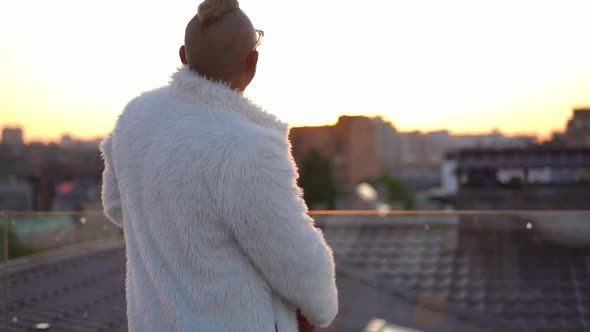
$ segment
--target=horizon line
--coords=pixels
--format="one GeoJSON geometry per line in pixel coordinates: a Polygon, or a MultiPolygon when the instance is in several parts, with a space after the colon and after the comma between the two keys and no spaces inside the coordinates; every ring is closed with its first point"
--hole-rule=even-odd
{"type": "MultiPolygon", "coordinates": [[[[550,140],[553,134],[561,134],[565,133],[565,130],[553,130],[547,135],[540,133],[518,131],[510,132],[503,131],[499,128],[483,131],[454,131],[449,129],[443,128],[428,130],[419,129],[407,130],[400,130],[394,127],[397,132],[401,134],[416,133],[422,134],[424,135],[437,132],[447,132],[451,136],[482,136],[494,134],[499,134],[505,137],[510,138],[525,137],[534,138],[536,142],[540,142],[550,140]]],[[[49,144],[60,144],[63,136],[69,135],[75,141],[89,142],[92,141],[101,140],[109,133],[105,133],[101,135],[79,135],[66,132],[56,136],[49,137],[31,136],[27,136],[26,131],[26,127],[22,126],[2,126],[2,129],[19,129],[23,130],[23,142],[26,144],[38,143],[49,144]]],[[[335,122],[331,124],[319,125],[305,125],[289,126],[289,129],[300,128],[317,128],[334,126],[335,122]]]]}

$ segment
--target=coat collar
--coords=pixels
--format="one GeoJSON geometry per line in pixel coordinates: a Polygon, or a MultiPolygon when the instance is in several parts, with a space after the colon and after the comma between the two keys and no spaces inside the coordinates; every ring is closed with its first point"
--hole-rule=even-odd
{"type": "Polygon", "coordinates": [[[195,101],[202,101],[210,103],[221,109],[239,112],[251,121],[263,127],[279,130],[284,134],[288,131],[288,125],[280,120],[274,115],[267,112],[263,109],[237,91],[231,89],[227,84],[208,80],[194,71],[191,71],[187,65],[181,67],[171,76],[170,85],[171,89],[177,94],[195,101]]]}

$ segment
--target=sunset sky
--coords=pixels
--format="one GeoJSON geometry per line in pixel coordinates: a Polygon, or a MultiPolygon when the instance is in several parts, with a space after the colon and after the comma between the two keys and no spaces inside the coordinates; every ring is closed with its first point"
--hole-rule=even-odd
{"type": "MultiPolygon", "coordinates": [[[[481,132],[497,128],[506,133],[524,132],[545,135],[556,129],[562,129],[574,106],[590,105],[590,29],[588,25],[589,1],[496,0],[492,1],[394,1],[300,0],[296,1],[244,0],[240,3],[257,28],[264,30],[266,35],[261,47],[258,74],[246,94],[292,125],[332,124],[340,114],[384,115],[401,130],[427,130],[447,128],[455,132],[481,132]]],[[[28,139],[56,140],[66,132],[82,137],[100,136],[109,131],[126,102],[142,91],[162,85],[179,64],[177,52],[182,42],[186,23],[196,12],[199,1],[101,0],[21,0],[1,2],[0,8],[0,125],[22,125],[28,139]]]]}

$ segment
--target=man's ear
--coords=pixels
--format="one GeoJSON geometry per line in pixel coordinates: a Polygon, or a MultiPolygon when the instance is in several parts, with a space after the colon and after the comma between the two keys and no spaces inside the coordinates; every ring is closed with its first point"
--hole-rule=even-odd
{"type": "Polygon", "coordinates": [[[248,72],[255,72],[258,60],[259,53],[257,53],[259,52],[255,50],[251,52],[250,53],[246,59],[246,63],[248,72]]]}
{"type": "Polygon", "coordinates": [[[185,46],[183,45],[182,45],[179,50],[179,55],[182,63],[186,65],[188,62],[186,56],[185,46]]]}

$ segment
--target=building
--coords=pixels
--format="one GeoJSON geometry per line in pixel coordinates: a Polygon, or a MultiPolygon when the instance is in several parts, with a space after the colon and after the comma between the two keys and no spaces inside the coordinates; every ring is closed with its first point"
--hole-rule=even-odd
{"type": "Polygon", "coordinates": [[[363,181],[377,178],[382,172],[382,167],[379,157],[379,151],[377,145],[377,124],[373,119],[362,116],[341,116],[336,124],[332,126],[306,127],[296,127],[291,129],[290,133],[293,155],[296,162],[300,163],[311,150],[315,149],[332,161],[334,179],[337,185],[355,185],[363,181]]]}
{"type": "Polygon", "coordinates": [[[403,167],[422,165],[426,159],[427,154],[426,143],[423,134],[419,131],[413,131],[411,132],[402,132],[400,135],[400,161],[403,167]]]}
{"type": "Polygon", "coordinates": [[[401,141],[400,136],[393,124],[385,120],[381,117],[377,117],[373,119],[376,126],[376,134],[377,154],[381,167],[384,172],[392,172],[400,166],[401,156],[401,141]]]}
{"type": "Polygon", "coordinates": [[[426,133],[424,138],[425,144],[425,149],[426,153],[424,163],[432,165],[435,164],[439,164],[444,158],[445,153],[454,148],[453,138],[450,133],[446,130],[439,130],[426,133]]]}
{"type": "Polygon", "coordinates": [[[33,193],[33,189],[31,185],[25,182],[19,182],[16,178],[0,179],[0,210],[7,211],[28,211],[32,209],[34,201],[33,193]]]}
{"type": "Polygon", "coordinates": [[[585,210],[590,208],[590,148],[536,147],[534,148],[487,149],[466,149],[450,154],[442,169],[443,185],[448,195],[455,194],[456,209],[465,210],[513,210],[517,209],[554,210],[564,209],[575,210],[585,210]]]}
{"type": "Polygon", "coordinates": [[[487,134],[471,135],[457,135],[453,136],[453,144],[456,149],[475,148],[522,148],[536,144],[536,137],[523,135],[517,136],[506,136],[498,131],[487,134]]]}
{"type": "Polygon", "coordinates": [[[61,138],[61,142],[60,145],[65,148],[70,148],[74,146],[75,141],[70,134],[63,134],[61,138]]]}
{"type": "Polygon", "coordinates": [[[23,132],[21,128],[15,127],[4,127],[2,133],[2,144],[13,147],[19,147],[24,145],[23,132]]]}
{"type": "Polygon", "coordinates": [[[72,150],[98,150],[99,146],[102,139],[98,138],[94,139],[86,140],[75,139],[75,138],[68,134],[63,134],[61,139],[60,146],[65,149],[72,150]]]}
{"type": "Polygon", "coordinates": [[[578,147],[590,147],[590,107],[586,108],[579,108],[574,110],[572,118],[568,122],[566,132],[566,141],[569,146],[578,147]]]}
{"type": "Polygon", "coordinates": [[[536,141],[536,137],[532,136],[506,136],[497,131],[488,134],[466,135],[452,135],[448,130],[439,130],[437,131],[425,132],[415,131],[399,133],[401,147],[399,160],[402,168],[428,167],[441,164],[444,160],[445,154],[458,149],[475,148],[523,148],[529,146],[534,145],[536,141]]]}
{"type": "Polygon", "coordinates": [[[382,171],[382,166],[379,159],[376,139],[377,135],[377,127],[373,119],[362,116],[341,116],[334,127],[334,131],[339,155],[342,159],[340,166],[345,182],[353,185],[363,181],[375,179],[381,175],[382,171]]]}
{"type": "Polygon", "coordinates": [[[449,150],[454,148],[453,136],[446,130],[441,130],[424,133],[419,131],[404,132],[400,133],[401,148],[399,157],[402,168],[415,167],[422,167],[439,164],[443,159],[445,153],[449,150]]]}

